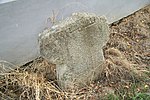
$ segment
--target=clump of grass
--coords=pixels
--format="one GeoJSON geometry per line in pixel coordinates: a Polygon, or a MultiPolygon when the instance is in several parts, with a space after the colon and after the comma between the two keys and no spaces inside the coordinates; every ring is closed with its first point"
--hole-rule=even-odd
{"type": "Polygon", "coordinates": [[[150,90],[148,83],[141,81],[142,82],[131,83],[127,85],[121,85],[121,87],[119,87],[116,89],[116,93],[114,93],[118,96],[119,100],[148,100],[143,98],[149,98],[150,94],[149,93],[149,88],[150,90]],[[142,98],[144,99],[137,99],[138,97],[142,98]]]}
{"type": "Polygon", "coordinates": [[[1,93],[0,92],[1,97],[0,98],[3,99],[8,99],[12,100],[16,99],[23,100],[43,100],[41,99],[48,100],[65,100],[63,99],[70,100],[77,99],[77,100],[81,99],[82,100],[97,100],[104,94],[103,92],[104,88],[100,85],[95,83],[89,85],[89,86],[78,89],[75,89],[68,91],[61,90],[57,84],[53,81],[47,81],[42,75],[35,73],[31,73],[24,71],[25,72],[13,71],[15,72],[7,73],[3,73],[3,80],[1,80],[1,85],[0,89],[1,93]]]}
{"type": "Polygon", "coordinates": [[[115,94],[109,94],[103,98],[103,100],[150,100],[150,94],[147,94],[147,93],[137,93],[135,96],[132,96],[132,97],[126,97],[126,98],[124,98],[125,96],[123,97],[124,99],[121,98],[118,95],[115,95],[115,94]],[[120,99],[119,98],[120,98],[120,99]]]}
{"type": "Polygon", "coordinates": [[[125,84],[118,87],[116,87],[115,92],[114,94],[109,94],[105,96],[102,100],[150,100],[150,94],[149,89],[150,91],[149,85],[146,85],[149,83],[139,82],[137,83],[131,83],[127,85],[127,83],[125,86],[125,84]]]}
{"type": "Polygon", "coordinates": [[[136,96],[131,99],[133,100],[150,100],[150,94],[143,93],[139,93],[135,95],[136,96]]]}
{"type": "Polygon", "coordinates": [[[79,89],[73,89],[69,91],[61,90],[57,84],[57,80],[54,79],[56,78],[49,78],[53,75],[48,75],[50,74],[54,74],[53,72],[56,69],[54,69],[54,65],[48,63],[46,60],[39,58],[40,59],[36,59],[36,61],[29,62],[29,63],[15,70],[11,70],[11,72],[7,72],[0,73],[1,80],[0,81],[0,97],[2,100],[4,99],[15,100],[13,99],[28,100],[33,100],[31,99],[39,100],[43,99],[57,100],[61,100],[68,99],[66,100],[75,99],[92,100],[90,99],[98,100],[103,93],[104,92],[106,93],[106,91],[102,91],[105,89],[99,84],[97,83],[91,83],[91,84],[79,89]],[[54,70],[52,71],[49,70],[54,70]]]}
{"type": "MultiPolygon", "coordinates": [[[[9,96],[9,94],[11,98],[18,98],[18,96],[20,100],[25,99],[29,99],[29,100],[33,99],[40,100],[43,98],[48,99],[52,99],[54,97],[58,97],[62,95],[62,93],[60,89],[56,86],[54,82],[49,82],[44,80],[46,79],[42,78],[44,77],[35,73],[30,73],[26,72],[20,73],[22,72],[12,72],[10,73],[3,73],[4,77],[3,81],[2,79],[1,91],[5,93],[9,96]]],[[[4,97],[2,96],[1,96],[2,98],[4,97]]]]}
{"type": "Polygon", "coordinates": [[[127,60],[123,53],[121,53],[118,49],[112,48],[110,48],[107,50],[106,51],[107,54],[105,64],[106,62],[105,70],[104,68],[103,75],[104,73],[108,81],[118,81],[127,80],[131,80],[133,81],[142,79],[144,76],[144,78],[148,78],[149,77],[146,73],[150,72],[149,71],[146,67],[142,67],[127,60]]]}
{"type": "MultiPolygon", "coordinates": [[[[5,100],[5,99],[12,100],[17,99],[24,100],[33,100],[31,99],[38,100],[46,99],[55,100],[65,100],[63,99],[70,100],[76,99],[79,100],[130,100],[140,98],[149,98],[147,95],[143,94],[139,95],[139,93],[146,93],[148,90],[149,85],[145,84],[142,86],[147,88],[140,88],[141,91],[138,91],[138,87],[130,84],[138,81],[135,78],[136,74],[133,72],[135,74],[131,74],[132,70],[128,70],[130,69],[130,67],[128,68],[129,63],[120,65],[116,64],[116,60],[122,59],[120,60],[124,61],[124,59],[125,59],[121,53],[119,54],[117,50],[116,51],[114,50],[112,55],[108,57],[110,59],[106,59],[106,61],[103,66],[104,68],[101,77],[98,81],[92,82],[91,83],[91,84],[79,89],[73,89],[69,91],[61,90],[57,84],[57,80],[55,76],[55,65],[51,64],[50,64],[45,60],[41,58],[39,58],[15,70],[11,70],[10,72],[1,72],[0,75],[1,80],[0,81],[0,99],[5,100]],[[117,59],[112,59],[115,55],[117,59]]],[[[140,76],[136,75],[139,77],[142,77],[140,76]]]]}
{"type": "Polygon", "coordinates": [[[117,96],[114,94],[109,94],[103,98],[105,99],[103,100],[119,100],[118,96],[117,96]]]}

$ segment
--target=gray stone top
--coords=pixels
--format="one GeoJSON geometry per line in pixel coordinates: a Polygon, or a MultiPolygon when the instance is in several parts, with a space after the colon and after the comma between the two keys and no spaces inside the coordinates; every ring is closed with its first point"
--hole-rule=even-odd
{"type": "MultiPolygon", "coordinates": [[[[73,38],[72,34],[73,35],[75,34],[74,31],[81,31],[93,25],[93,24],[104,23],[106,23],[106,19],[103,17],[99,17],[94,14],[85,13],[85,12],[83,13],[73,13],[71,17],[66,18],[66,19],[61,21],[57,23],[49,29],[44,30],[43,32],[39,34],[39,41],[40,39],[39,44],[40,44],[44,43],[45,47],[47,45],[51,45],[51,47],[53,46],[49,43],[54,43],[54,41],[56,42],[60,41],[63,42],[62,39],[63,38],[65,38],[65,40],[70,37],[73,38]]],[[[51,56],[52,57],[51,62],[55,64],[58,63],[62,63],[61,59],[54,56],[51,56]]],[[[102,27],[106,26],[105,25],[101,26],[101,24],[99,24],[98,28],[101,28],[100,30],[103,29],[102,27]]],[[[105,38],[103,38],[103,40],[108,40],[105,38]]],[[[108,37],[108,34],[104,34],[107,35],[108,37]]],[[[103,37],[103,36],[104,35],[100,36],[103,37]]],[[[54,53],[52,54],[53,55],[54,55],[54,53]]],[[[57,56],[59,55],[58,53],[57,56]]],[[[104,29],[106,29],[105,27],[104,29]]],[[[53,48],[55,48],[54,46],[53,48]]],[[[52,51],[50,52],[52,53],[52,51]]]]}
{"type": "Polygon", "coordinates": [[[66,19],[57,23],[49,29],[47,30],[43,30],[45,31],[41,33],[43,34],[39,34],[39,36],[41,39],[45,37],[45,35],[50,35],[54,33],[56,34],[57,32],[57,34],[62,33],[71,33],[76,30],[82,30],[80,29],[85,28],[95,23],[96,22],[106,22],[106,19],[103,17],[98,17],[94,14],[88,13],[83,12],[85,13],[74,13],[73,12],[72,17],[69,17],[66,19]]]}

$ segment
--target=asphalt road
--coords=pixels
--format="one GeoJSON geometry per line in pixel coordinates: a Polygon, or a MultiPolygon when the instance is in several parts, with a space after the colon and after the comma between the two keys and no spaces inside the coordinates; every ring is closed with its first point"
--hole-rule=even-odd
{"type": "Polygon", "coordinates": [[[146,5],[150,3],[150,0],[97,0],[47,0],[19,0],[11,2],[0,4],[0,59],[6,60],[12,63],[17,65],[21,65],[39,56],[38,39],[38,35],[45,27],[49,27],[51,26],[50,21],[48,24],[47,19],[48,18],[53,15],[53,10],[57,16],[55,19],[60,20],[64,18],[74,12],[83,11],[95,13],[98,15],[104,15],[108,19],[108,23],[111,23],[138,10],[146,5]]]}

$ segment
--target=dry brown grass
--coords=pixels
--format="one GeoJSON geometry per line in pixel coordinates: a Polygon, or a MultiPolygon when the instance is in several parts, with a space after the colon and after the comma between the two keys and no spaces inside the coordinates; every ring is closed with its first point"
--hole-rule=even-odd
{"type": "Polygon", "coordinates": [[[63,91],[52,81],[46,81],[44,77],[35,73],[21,72],[20,72],[14,71],[16,72],[6,73],[2,73],[4,74],[0,76],[3,77],[0,84],[1,84],[0,91],[1,91],[0,96],[1,94],[1,99],[5,100],[6,99],[15,100],[13,99],[26,100],[62,100],[66,99],[69,100],[78,99],[82,99],[86,100],[89,99],[91,100],[92,98],[95,99],[93,100],[98,99],[99,95],[98,93],[97,95],[97,91],[100,92],[102,91],[98,90],[99,88],[93,85],[88,86],[81,89],[74,90],[68,91],[63,91]]]}
{"type": "MultiPolygon", "coordinates": [[[[56,86],[54,82],[52,80],[51,82],[45,81],[44,77],[43,76],[36,73],[20,72],[14,71],[16,72],[7,73],[3,73],[3,77],[4,77],[2,81],[1,87],[1,91],[7,95],[9,97],[14,99],[15,98],[19,98],[20,100],[25,99],[31,100],[32,99],[41,100],[41,98],[50,99],[54,98],[52,97],[54,96],[61,95],[61,90],[57,87],[56,86]],[[56,94],[58,95],[55,95],[56,94]]],[[[2,96],[1,96],[2,98],[4,97],[2,96]]]]}
{"type": "Polygon", "coordinates": [[[122,54],[118,53],[120,52],[114,49],[112,49],[107,51],[107,52],[111,52],[110,56],[111,55],[109,59],[107,59],[103,65],[105,68],[99,80],[95,82],[92,82],[84,87],[79,89],[75,89],[67,91],[61,90],[57,84],[57,82],[56,77],[50,78],[48,80],[48,77],[55,76],[55,65],[51,64],[50,64],[45,60],[43,58],[39,58],[25,65],[20,68],[10,72],[6,73],[4,73],[4,72],[0,74],[1,81],[0,82],[0,95],[2,100],[8,99],[9,100],[15,100],[13,99],[22,100],[72,100],[98,100],[104,96],[110,93],[114,93],[114,87],[110,85],[113,81],[115,85],[116,84],[123,80],[132,80],[133,78],[137,78],[136,74],[133,74],[133,73],[137,73],[139,78],[140,77],[138,73],[143,73],[143,71],[139,70],[135,72],[134,72],[134,69],[131,75],[132,70],[129,66],[128,63],[124,62],[123,61],[125,60],[120,60],[120,59],[124,59],[122,54]],[[115,63],[116,59],[111,59],[112,55],[120,58],[117,60],[121,61],[123,62],[121,63],[121,65],[119,65],[115,63]],[[51,73],[52,75],[49,74],[51,73]]]}
{"type": "Polygon", "coordinates": [[[93,100],[98,99],[103,91],[102,92],[102,87],[100,84],[96,83],[91,83],[91,84],[79,89],[70,90],[66,91],[61,90],[57,84],[57,81],[55,77],[54,77],[56,73],[55,72],[55,65],[51,64],[50,64],[45,60],[43,58],[39,58],[17,69],[10,72],[4,73],[6,72],[1,73],[0,76],[1,80],[0,81],[0,98],[3,100],[7,99],[10,100],[15,100],[13,99],[22,100],[62,100],[66,99],[69,100],[78,99],[85,100],[90,99],[88,100],[95,99],[93,100]],[[53,78],[49,78],[52,76],[53,76],[53,78]]]}
{"type": "Polygon", "coordinates": [[[104,70],[103,72],[108,80],[114,81],[118,82],[116,81],[127,80],[134,81],[135,79],[139,80],[143,78],[144,77],[148,77],[146,73],[145,75],[145,73],[149,72],[147,68],[146,70],[146,66],[144,66],[142,67],[136,64],[133,64],[129,61],[128,61],[124,55],[125,54],[123,54],[117,49],[113,48],[109,48],[106,52],[107,53],[106,62],[105,60],[106,65],[104,70]]]}

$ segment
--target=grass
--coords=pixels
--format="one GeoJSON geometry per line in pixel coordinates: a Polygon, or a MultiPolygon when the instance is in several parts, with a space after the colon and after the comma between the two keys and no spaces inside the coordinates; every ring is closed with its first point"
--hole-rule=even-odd
{"type": "Polygon", "coordinates": [[[57,80],[53,79],[54,80],[47,80],[46,74],[44,73],[49,73],[45,71],[49,69],[53,66],[46,63],[48,62],[37,60],[37,62],[33,62],[30,64],[10,72],[6,73],[1,73],[0,76],[1,80],[0,81],[0,98],[3,100],[7,100],[5,99],[12,100],[16,99],[23,100],[32,100],[30,99],[40,100],[44,99],[45,100],[75,100],[73,99],[82,100],[149,100],[150,96],[149,89],[150,91],[150,85],[148,81],[146,81],[150,78],[145,78],[145,80],[140,80],[133,76],[135,75],[133,74],[127,73],[127,76],[125,73],[123,69],[119,69],[119,66],[107,66],[111,63],[106,63],[106,68],[103,72],[103,74],[99,80],[94,82],[87,86],[80,89],[65,91],[59,88],[57,84],[57,80]],[[134,77],[130,81],[129,75],[130,76],[134,77]],[[120,74],[121,71],[124,74],[120,74]],[[129,79],[129,80],[122,80],[124,79],[129,79]],[[117,81],[120,80],[122,81],[117,81]]]}
{"type": "Polygon", "coordinates": [[[136,94],[137,95],[130,97],[125,98],[127,99],[119,99],[120,97],[116,95],[112,94],[107,95],[105,98],[105,100],[150,100],[150,94],[143,93],[140,93],[136,94]]]}
{"type": "Polygon", "coordinates": [[[150,100],[150,95],[149,91],[150,87],[149,89],[148,85],[145,85],[141,83],[135,83],[134,85],[133,83],[130,89],[126,89],[122,87],[119,89],[121,90],[117,90],[115,94],[109,94],[105,96],[104,100],[150,100]]]}

